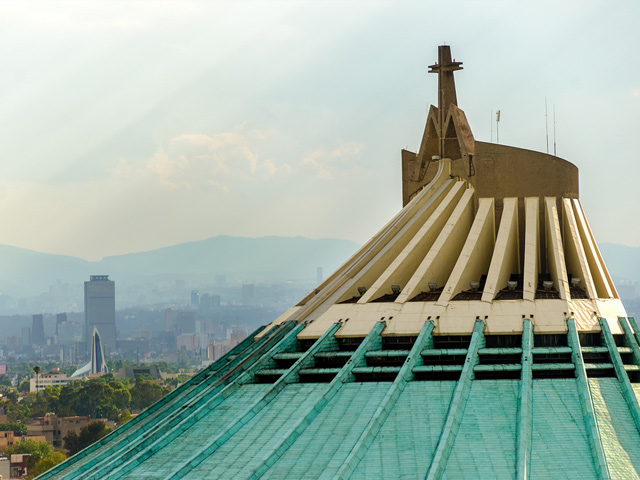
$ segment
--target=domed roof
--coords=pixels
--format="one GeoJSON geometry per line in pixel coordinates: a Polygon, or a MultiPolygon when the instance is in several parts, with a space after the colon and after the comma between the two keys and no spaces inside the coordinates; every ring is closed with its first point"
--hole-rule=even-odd
{"type": "Polygon", "coordinates": [[[577,167],[564,160],[545,154],[475,140],[463,111],[458,107],[452,73],[461,68],[444,45],[432,70],[439,75],[438,107],[431,106],[419,152],[402,151],[404,208],[348,261],[284,315],[125,425],[40,478],[268,478],[289,479],[312,478],[449,478],[638,478],[640,474],[640,364],[639,331],[634,319],[627,317],[595,242],[579,200],[577,167]]]}

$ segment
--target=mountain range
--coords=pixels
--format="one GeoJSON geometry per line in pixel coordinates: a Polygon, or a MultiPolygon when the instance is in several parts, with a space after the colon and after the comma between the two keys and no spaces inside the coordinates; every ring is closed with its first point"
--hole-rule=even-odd
{"type": "MultiPolygon", "coordinates": [[[[266,282],[296,281],[313,283],[316,279],[316,268],[322,266],[325,278],[360,247],[358,243],[342,239],[311,239],[303,237],[278,237],[274,236],[255,238],[223,236],[216,236],[203,240],[180,244],[150,251],[106,257],[99,262],[91,262],[76,257],[48,254],[0,244],[0,293],[18,297],[37,295],[48,290],[56,282],[79,284],[88,279],[90,275],[106,274],[121,284],[131,284],[182,279],[188,282],[213,282],[216,275],[224,275],[228,282],[266,282]]],[[[615,281],[640,281],[640,247],[603,243],[600,248],[606,263],[615,281]]]]}
{"type": "Polygon", "coordinates": [[[213,282],[216,275],[224,275],[227,282],[276,282],[287,281],[316,282],[316,267],[322,267],[325,276],[329,274],[358,249],[359,243],[341,239],[311,239],[303,237],[277,237],[273,236],[256,238],[221,236],[216,236],[203,240],[179,244],[150,251],[105,257],[101,261],[93,262],[70,256],[47,254],[0,244],[0,293],[18,297],[35,295],[48,291],[50,286],[56,283],[78,284],[89,279],[90,275],[107,274],[119,284],[132,284],[181,279],[190,282],[213,282]]]}

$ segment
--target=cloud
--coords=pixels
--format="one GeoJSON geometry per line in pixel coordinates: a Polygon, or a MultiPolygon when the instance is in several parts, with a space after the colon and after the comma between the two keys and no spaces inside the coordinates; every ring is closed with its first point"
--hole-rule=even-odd
{"type": "Polygon", "coordinates": [[[184,189],[200,190],[214,188],[226,193],[230,192],[238,182],[268,181],[276,177],[288,175],[292,172],[291,166],[283,162],[278,162],[270,158],[262,158],[261,151],[262,144],[270,140],[271,132],[247,129],[245,125],[239,125],[232,131],[210,135],[202,134],[180,134],[159,147],[155,153],[144,161],[135,163],[123,158],[109,171],[115,181],[130,183],[141,183],[153,181],[161,188],[169,190],[184,189]]]}
{"type": "Polygon", "coordinates": [[[33,2],[17,2],[9,1],[3,3],[3,17],[0,23],[11,28],[17,26],[42,31],[87,32],[139,30],[146,30],[171,21],[192,19],[203,13],[202,9],[198,2],[165,1],[160,4],[146,2],[132,2],[127,4],[127,8],[123,8],[124,3],[102,1],[84,2],[67,1],[47,2],[39,2],[34,7],[33,2]]]}
{"type": "Polygon", "coordinates": [[[316,178],[322,180],[333,180],[338,173],[343,174],[347,174],[352,173],[356,164],[353,160],[357,160],[362,148],[361,146],[354,143],[343,143],[333,149],[318,149],[303,156],[301,163],[302,167],[313,172],[316,178]],[[340,164],[336,160],[341,160],[340,164]]]}

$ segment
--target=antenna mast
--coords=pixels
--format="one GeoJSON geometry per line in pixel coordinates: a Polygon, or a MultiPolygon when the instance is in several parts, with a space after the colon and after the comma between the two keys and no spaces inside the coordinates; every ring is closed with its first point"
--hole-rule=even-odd
{"type": "Polygon", "coordinates": [[[547,103],[547,99],[545,96],[545,120],[546,140],[546,152],[548,155],[549,151],[548,124],[548,118],[547,103]]]}
{"type": "Polygon", "coordinates": [[[493,141],[493,111],[491,108],[490,113],[490,124],[491,140],[491,144],[493,141]]]}
{"type": "Polygon", "coordinates": [[[555,108],[555,104],[553,104],[553,130],[554,150],[554,156],[558,156],[556,154],[556,125],[555,108]]]}

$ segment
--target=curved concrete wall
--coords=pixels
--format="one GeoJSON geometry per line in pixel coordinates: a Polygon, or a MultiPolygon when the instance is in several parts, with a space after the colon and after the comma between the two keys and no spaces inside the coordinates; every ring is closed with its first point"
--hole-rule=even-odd
{"type": "MultiPolygon", "coordinates": [[[[516,197],[521,198],[535,196],[540,197],[579,198],[578,168],[566,160],[539,152],[509,146],[476,141],[475,145],[476,153],[473,157],[475,174],[470,176],[468,159],[464,158],[452,161],[452,175],[466,179],[474,188],[477,194],[477,198],[492,197],[499,199],[506,197],[516,197]]],[[[408,163],[416,157],[413,152],[402,151],[403,175],[403,204],[406,204],[419,189],[431,181],[437,170],[436,164],[432,163],[421,181],[412,182],[407,172],[408,163]]]]}

